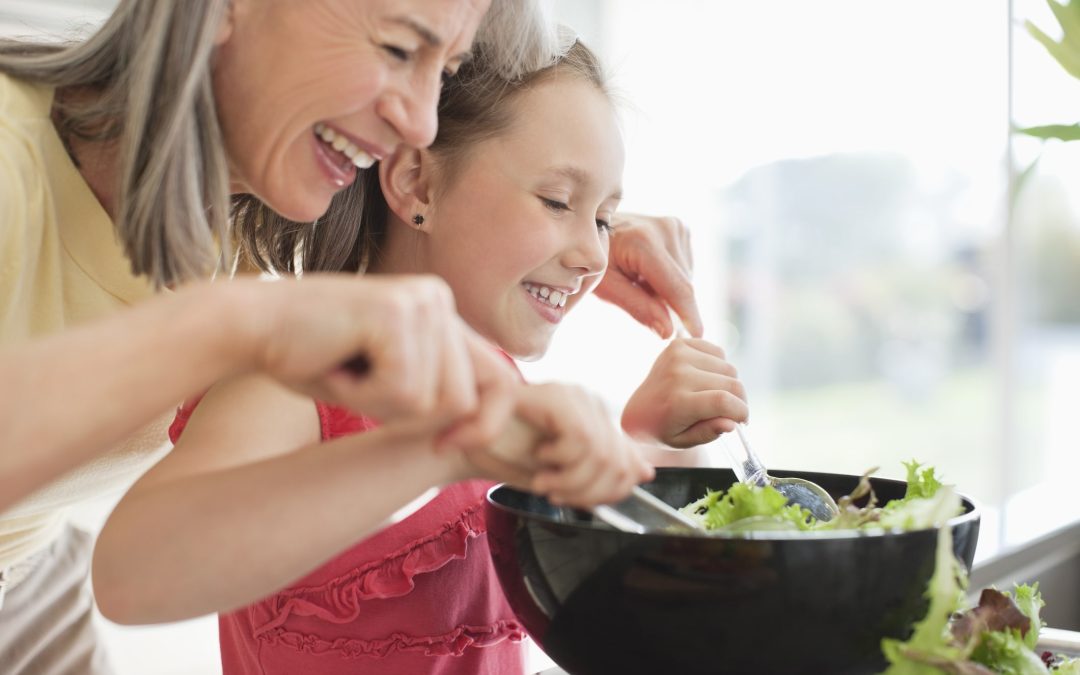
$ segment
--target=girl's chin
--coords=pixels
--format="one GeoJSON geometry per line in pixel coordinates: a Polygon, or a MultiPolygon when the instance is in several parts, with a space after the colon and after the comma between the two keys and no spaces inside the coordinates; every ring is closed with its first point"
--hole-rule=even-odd
{"type": "Polygon", "coordinates": [[[550,339],[546,339],[541,342],[534,341],[508,342],[501,341],[496,344],[503,345],[499,347],[517,361],[530,362],[537,361],[545,355],[550,345],[550,339]]]}

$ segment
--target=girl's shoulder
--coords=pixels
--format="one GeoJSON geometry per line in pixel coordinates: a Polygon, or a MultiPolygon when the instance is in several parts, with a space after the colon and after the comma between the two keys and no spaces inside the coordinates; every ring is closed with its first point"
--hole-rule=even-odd
{"type": "Polygon", "coordinates": [[[169,431],[170,440],[178,446],[182,440],[189,446],[196,442],[200,445],[221,445],[229,448],[229,453],[249,452],[253,455],[247,458],[233,457],[238,461],[255,461],[294,450],[320,441],[320,426],[316,406],[311,398],[294,391],[262,374],[248,374],[220,382],[207,391],[190,398],[180,405],[169,431]]]}

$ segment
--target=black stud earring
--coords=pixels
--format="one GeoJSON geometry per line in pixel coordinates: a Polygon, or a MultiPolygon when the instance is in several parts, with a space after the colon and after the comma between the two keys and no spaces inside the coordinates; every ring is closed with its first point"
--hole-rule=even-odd
{"type": "Polygon", "coordinates": [[[424,224],[424,217],[419,214],[415,214],[412,219],[413,223],[418,226],[424,224]]]}

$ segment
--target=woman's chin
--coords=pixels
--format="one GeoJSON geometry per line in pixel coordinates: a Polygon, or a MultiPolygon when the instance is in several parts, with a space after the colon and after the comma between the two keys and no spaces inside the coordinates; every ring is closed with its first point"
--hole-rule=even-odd
{"type": "Polygon", "coordinates": [[[315,221],[323,216],[329,208],[332,196],[323,200],[308,199],[302,200],[263,200],[277,214],[292,221],[304,223],[315,221]]]}

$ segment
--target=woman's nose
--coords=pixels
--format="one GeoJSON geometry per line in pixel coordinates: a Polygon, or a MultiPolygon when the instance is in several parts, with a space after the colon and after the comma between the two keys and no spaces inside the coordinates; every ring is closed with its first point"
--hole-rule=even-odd
{"type": "Polygon", "coordinates": [[[426,148],[434,141],[437,131],[437,109],[442,78],[436,77],[434,83],[429,81],[413,86],[397,95],[389,97],[383,117],[393,126],[404,143],[415,148],[426,148]]]}

